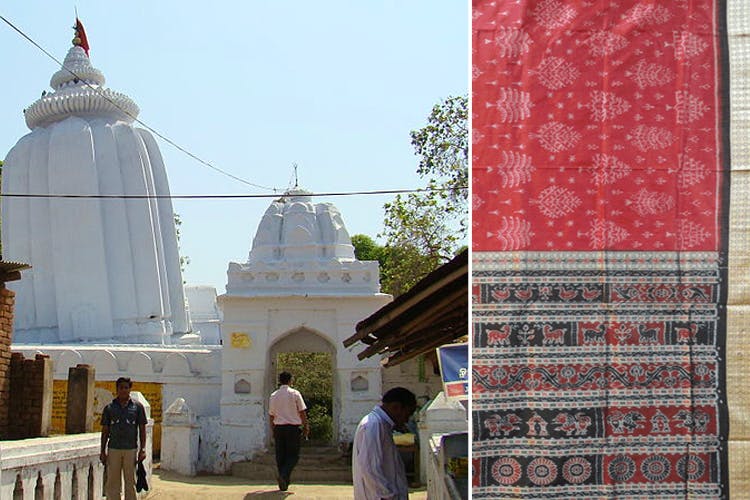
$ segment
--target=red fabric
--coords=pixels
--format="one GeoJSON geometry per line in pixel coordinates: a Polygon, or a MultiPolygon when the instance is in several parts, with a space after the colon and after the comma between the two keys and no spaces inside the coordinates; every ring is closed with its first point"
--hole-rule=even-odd
{"type": "Polygon", "coordinates": [[[89,55],[89,46],[84,28],[82,24],[78,18],[76,18],[76,28],[75,26],[76,35],[80,40],[79,46],[84,50],[87,56],[89,55]]]}
{"type": "Polygon", "coordinates": [[[473,0],[472,177],[473,187],[472,350],[473,498],[728,498],[726,441],[728,436],[724,373],[727,210],[726,109],[721,100],[726,35],[723,0],[473,0]]]}
{"type": "Polygon", "coordinates": [[[718,171],[720,167],[717,39],[713,35],[716,11],[713,2],[585,1],[540,0],[517,2],[475,2],[473,52],[473,204],[474,250],[717,250],[720,240],[717,216],[721,202],[718,171]]]}

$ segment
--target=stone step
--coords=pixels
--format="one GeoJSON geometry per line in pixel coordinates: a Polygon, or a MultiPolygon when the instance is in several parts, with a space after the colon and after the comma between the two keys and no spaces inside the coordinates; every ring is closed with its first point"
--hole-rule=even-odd
{"type": "MultiPolygon", "coordinates": [[[[306,447],[304,446],[300,448],[300,457],[306,456],[317,457],[337,457],[343,455],[339,448],[331,446],[320,447],[306,447]]],[[[274,457],[275,451],[275,447],[271,446],[264,451],[274,457]]]]}
{"type": "MultiPolygon", "coordinates": [[[[350,462],[346,458],[339,454],[338,455],[326,454],[300,454],[298,465],[326,465],[330,464],[335,465],[346,465],[350,462]]],[[[272,451],[266,453],[262,453],[253,457],[252,462],[257,463],[275,465],[275,455],[272,451]]]]}
{"type": "MultiPolygon", "coordinates": [[[[311,446],[309,447],[302,446],[300,449],[300,455],[340,455],[341,453],[340,449],[334,446],[316,447],[311,446]]],[[[275,448],[274,446],[271,446],[265,450],[269,452],[274,452],[275,448]]]]}
{"type": "MultiPolygon", "coordinates": [[[[324,464],[310,465],[305,465],[299,464],[294,469],[292,475],[292,483],[352,483],[352,475],[350,467],[341,465],[324,464]]],[[[240,462],[232,464],[231,471],[232,476],[245,478],[250,480],[267,481],[276,481],[276,468],[275,464],[257,463],[253,461],[251,462],[240,462]]]]}

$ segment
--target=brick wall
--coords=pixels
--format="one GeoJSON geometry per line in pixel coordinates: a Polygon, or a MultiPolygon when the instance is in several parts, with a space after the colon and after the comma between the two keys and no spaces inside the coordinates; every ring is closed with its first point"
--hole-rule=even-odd
{"type": "Polygon", "coordinates": [[[21,353],[12,353],[10,363],[10,401],[8,413],[8,439],[22,439],[47,436],[50,430],[52,402],[52,384],[53,380],[52,361],[48,355],[37,354],[35,359],[25,359],[21,353]]]}
{"type": "Polygon", "coordinates": [[[12,330],[13,322],[14,292],[5,288],[4,283],[0,282],[0,440],[8,437],[8,414],[10,403],[10,369],[12,330]]]}

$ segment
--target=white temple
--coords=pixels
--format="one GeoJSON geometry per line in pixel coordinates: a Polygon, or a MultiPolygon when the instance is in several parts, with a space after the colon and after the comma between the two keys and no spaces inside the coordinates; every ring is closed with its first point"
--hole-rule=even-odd
{"type": "Polygon", "coordinates": [[[268,445],[267,398],[276,386],[276,358],[281,352],[330,352],[333,366],[333,421],[335,442],[349,442],[358,421],[381,399],[382,369],[378,359],[358,360],[355,353],[343,347],[343,341],[355,331],[355,324],[392,300],[391,295],[379,293],[379,264],[375,261],[356,261],[350,238],[339,211],[331,203],[314,203],[309,192],[294,188],[272,203],[259,224],[247,263],[229,263],[227,293],[218,298],[223,316],[221,326],[223,343],[222,366],[221,427],[226,445],[225,453],[228,461],[241,460],[268,445]]]}
{"type": "MultiPolygon", "coordinates": [[[[42,198],[2,198],[2,242],[4,259],[30,263],[34,268],[24,274],[24,279],[9,285],[16,293],[14,343],[52,344],[59,343],[171,343],[171,335],[189,332],[171,201],[167,199],[42,198]]],[[[169,195],[166,172],[158,146],[149,132],[132,126],[139,109],[129,97],[104,87],[105,79],[101,71],[93,67],[84,48],[75,44],[68,52],[63,68],[51,77],[52,90],[23,111],[31,132],[19,140],[8,154],[3,169],[2,194],[79,195],[169,195]]]]}
{"type": "MultiPolygon", "coordinates": [[[[139,391],[148,391],[156,422],[155,440],[162,439],[162,468],[193,474],[197,471],[227,472],[234,462],[246,460],[269,445],[268,397],[276,385],[276,364],[280,352],[321,352],[330,354],[332,366],[333,443],[350,443],[358,421],[379,401],[383,390],[400,384],[427,400],[440,390],[440,378],[420,368],[415,359],[386,372],[375,357],[361,361],[342,342],[354,333],[356,324],[392,300],[390,295],[379,293],[379,263],[357,260],[341,214],[331,203],[315,203],[307,191],[295,188],[272,202],[259,223],[247,261],[228,265],[227,293],[218,297],[211,286],[188,287],[195,328],[193,333],[186,309],[172,208],[169,198],[130,198],[2,197],[2,239],[4,259],[30,263],[34,268],[24,272],[23,279],[7,284],[16,291],[13,350],[29,358],[40,352],[52,357],[55,382],[67,380],[69,368],[84,363],[95,367],[97,381],[112,381],[121,376],[132,377],[139,391]]],[[[157,144],[147,131],[132,126],[139,109],[129,97],[105,88],[103,74],[92,66],[84,48],[73,46],[65,59],[65,68],[51,77],[52,91],[24,111],[31,133],[19,140],[4,161],[2,194],[81,195],[169,195],[168,179],[157,144]]]]}
{"type": "Polygon", "coordinates": [[[247,296],[266,295],[311,294],[330,295],[373,294],[379,292],[379,265],[373,261],[362,262],[355,259],[353,247],[339,210],[331,203],[313,203],[309,192],[299,189],[292,189],[271,204],[263,216],[255,235],[247,264],[230,263],[228,273],[227,294],[247,296]]]}

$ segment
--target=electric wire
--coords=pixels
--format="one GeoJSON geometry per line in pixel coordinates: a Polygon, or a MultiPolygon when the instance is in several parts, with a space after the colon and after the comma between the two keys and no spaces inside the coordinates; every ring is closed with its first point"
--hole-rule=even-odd
{"type": "Polygon", "coordinates": [[[87,82],[73,71],[66,67],[62,62],[10,21],[0,13],[0,18],[14,30],[54,61],[62,68],[80,81],[127,116],[146,129],[180,151],[202,164],[228,177],[252,187],[271,191],[278,193],[279,189],[258,184],[246,180],[222,169],[199,157],[195,154],[176,143],[172,140],[128,112],[108,97],[97,88],[87,82]]]}
{"type": "MultiPolygon", "coordinates": [[[[169,144],[201,164],[237,181],[256,188],[273,191],[273,194],[227,194],[169,195],[142,195],[64,194],[2,193],[0,197],[13,198],[49,198],[86,199],[231,199],[254,198],[275,198],[284,197],[280,189],[261,185],[246,180],[222,169],[199,157],[190,151],[176,143],[158,131],[128,112],[107,96],[98,88],[91,85],[73,71],[66,67],[63,63],[4,16],[0,13],[0,19],[62,68],[80,81],[127,116],[146,129],[169,144]]],[[[337,197],[341,196],[398,194],[461,190],[469,189],[466,185],[453,188],[435,188],[389,189],[365,191],[348,191],[313,193],[305,193],[301,196],[320,197],[337,197]]],[[[296,180],[296,163],[294,176],[296,180]]]]}
{"type": "Polygon", "coordinates": [[[314,197],[335,197],[369,195],[379,195],[450,191],[455,190],[467,190],[467,186],[460,186],[456,188],[431,188],[354,191],[324,192],[317,193],[307,192],[288,193],[283,195],[275,194],[209,194],[187,195],[151,195],[147,194],[141,195],[97,194],[65,194],[1,193],[0,197],[11,198],[69,199],[238,199],[271,198],[314,197]]]}

